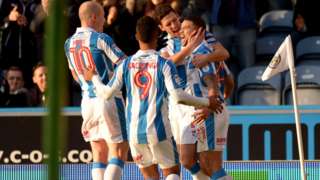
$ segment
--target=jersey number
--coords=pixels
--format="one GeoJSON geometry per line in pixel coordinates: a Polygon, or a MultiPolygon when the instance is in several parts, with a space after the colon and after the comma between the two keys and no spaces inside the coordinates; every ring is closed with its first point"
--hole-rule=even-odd
{"type": "Polygon", "coordinates": [[[135,85],[141,89],[140,99],[144,99],[148,96],[149,90],[151,86],[152,82],[152,78],[149,72],[147,71],[142,70],[137,72],[134,77],[134,81],[135,85]]]}
{"type": "Polygon", "coordinates": [[[80,74],[83,74],[83,71],[85,67],[94,68],[95,66],[93,58],[89,48],[85,46],[82,46],[82,41],[75,41],[75,43],[76,47],[70,48],[70,52],[72,55],[74,60],[75,66],[76,71],[80,74]],[[87,59],[89,64],[86,67],[85,62],[84,56],[87,59]]]}

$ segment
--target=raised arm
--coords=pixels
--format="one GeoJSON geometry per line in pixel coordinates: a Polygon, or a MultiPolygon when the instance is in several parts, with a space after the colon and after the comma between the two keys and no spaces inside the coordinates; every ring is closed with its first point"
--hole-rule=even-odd
{"type": "Polygon", "coordinates": [[[212,52],[207,54],[203,54],[195,55],[193,60],[192,63],[198,68],[200,68],[207,65],[208,63],[213,62],[217,62],[227,60],[229,57],[230,56],[228,51],[223,47],[221,43],[217,42],[213,44],[212,43],[211,47],[213,50],[212,52]]]}
{"type": "Polygon", "coordinates": [[[166,58],[169,59],[171,59],[174,64],[178,64],[182,62],[187,56],[191,55],[191,54],[196,47],[203,41],[204,37],[204,31],[200,28],[199,30],[195,31],[195,32],[190,38],[188,41],[188,44],[178,52],[175,54],[170,56],[168,52],[162,52],[161,55],[166,58]]]}

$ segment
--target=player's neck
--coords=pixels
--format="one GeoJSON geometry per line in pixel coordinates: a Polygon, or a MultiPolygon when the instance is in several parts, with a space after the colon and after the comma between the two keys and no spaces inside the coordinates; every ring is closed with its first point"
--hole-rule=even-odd
{"type": "Polygon", "coordinates": [[[147,43],[139,42],[140,51],[141,50],[152,50],[150,49],[155,50],[156,49],[156,45],[152,43],[147,43]]]}

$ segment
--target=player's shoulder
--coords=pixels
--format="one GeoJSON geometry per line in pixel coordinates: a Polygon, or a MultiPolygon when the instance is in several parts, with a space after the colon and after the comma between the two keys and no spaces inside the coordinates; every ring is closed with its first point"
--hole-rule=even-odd
{"type": "Polygon", "coordinates": [[[68,38],[67,38],[64,43],[64,47],[66,51],[70,46],[70,44],[72,36],[68,38]]]}
{"type": "Polygon", "coordinates": [[[109,41],[112,40],[112,37],[105,33],[101,32],[94,32],[94,35],[98,37],[97,38],[105,41],[109,41]]]}
{"type": "Polygon", "coordinates": [[[213,33],[209,32],[210,31],[205,31],[205,40],[210,44],[217,43],[218,42],[216,38],[214,37],[213,33]]]}

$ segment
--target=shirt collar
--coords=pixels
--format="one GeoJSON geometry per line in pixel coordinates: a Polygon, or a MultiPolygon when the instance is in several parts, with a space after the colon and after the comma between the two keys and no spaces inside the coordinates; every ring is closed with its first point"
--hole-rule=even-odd
{"type": "Polygon", "coordinates": [[[87,27],[79,27],[76,29],[76,33],[84,32],[89,31],[96,32],[93,28],[87,27]]]}
{"type": "Polygon", "coordinates": [[[150,50],[138,50],[136,54],[136,55],[140,56],[138,55],[149,54],[157,54],[158,52],[157,51],[153,49],[148,49],[150,50]]]}

